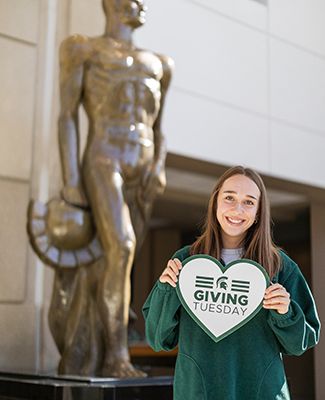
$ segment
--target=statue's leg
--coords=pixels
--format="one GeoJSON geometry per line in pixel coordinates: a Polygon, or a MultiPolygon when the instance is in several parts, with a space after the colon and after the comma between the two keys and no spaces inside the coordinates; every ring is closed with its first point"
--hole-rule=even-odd
{"type": "Polygon", "coordinates": [[[74,298],[76,284],[77,274],[78,271],[74,270],[63,271],[55,268],[55,272],[51,300],[48,317],[49,327],[59,352],[62,356],[66,348],[66,330],[69,319],[72,299],[74,298]]]}
{"type": "Polygon", "coordinates": [[[130,297],[130,274],[134,256],[136,241],[128,206],[124,198],[123,187],[123,180],[120,173],[112,165],[95,161],[84,168],[84,178],[88,196],[94,216],[96,228],[104,251],[106,264],[103,275],[98,283],[97,302],[105,331],[105,345],[106,349],[104,358],[103,375],[108,376],[142,376],[141,371],[137,371],[130,363],[127,340],[127,331],[130,297]]]}
{"type": "Polygon", "coordinates": [[[97,285],[96,278],[102,270],[101,265],[101,261],[96,261],[98,262],[88,266],[79,267],[77,270],[71,271],[57,272],[56,277],[61,278],[54,288],[58,292],[55,297],[61,296],[61,303],[58,302],[51,304],[52,316],[56,316],[57,321],[62,319],[59,327],[61,331],[62,343],[60,349],[61,359],[58,368],[59,374],[72,375],[96,376],[101,374],[102,362],[104,345],[103,342],[103,329],[100,318],[96,301],[93,294],[97,285]],[[67,279],[69,274],[74,273],[74,281],[67,285],[67,279]],[[91,273],[91,279],[88,278],[91,273]]]}
{"type": "MultiPolygon", "coordinates": [[[[61,358],[58,368],[59,374],[82,375],[86,375],[87,368],[83,371],[87,362],[86,356],[88,352],[89,344],[89,330],[90,322],[87,315],[87,303],[89,300],[87,286],[87,279],[86,270],[82,267],[74,271],[75,278],[73,284],[66,293],[66,298],[64,298],[64,288],[60,289],[60,293],[62,297],[62,302],[67,301],[65,305],[67,312],[64,329],[61,327],[63,339],[63,347],[61,352],[61,358]]],[[[56,313],[60,311],[60,307],[56,307],[56,313]]],[[[60,274],[62,277],[64,273],[71,271],[67,271],[60,274]]]]}

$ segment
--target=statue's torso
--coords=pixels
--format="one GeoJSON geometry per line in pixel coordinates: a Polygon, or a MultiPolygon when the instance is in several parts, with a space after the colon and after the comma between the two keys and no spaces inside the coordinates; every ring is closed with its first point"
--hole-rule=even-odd
{"type": "Polygon", "coordinates": [[[146,51],[135,49],[125,49],[105,45],[98,38],[93,47],[91,56],[85,64],[83,102],[91,125],[90,134],[95,138],[100,139],[121,140],[125,137],[131,140],[153,140],[152,133],[152,128],[160,107],[161,88],[160,83],[163,71],[160,59],[155,55],[146,51]]]}
{"type": "Polygon", "coordinates": [[[155,152],[154,145],[154,124],[160,108],[161,92],[161,80],[163,76],[163,66],[159,57],[152,53],[140,49],[120,47],[104,38],[91,39],[91,49],[84,64],[82,101],[89,120],[89,130],[87,147],[85,153],[87,165],[102,160],[123,169],[125,176],[134,177],[142,167],[153,161],[155,152]]]}

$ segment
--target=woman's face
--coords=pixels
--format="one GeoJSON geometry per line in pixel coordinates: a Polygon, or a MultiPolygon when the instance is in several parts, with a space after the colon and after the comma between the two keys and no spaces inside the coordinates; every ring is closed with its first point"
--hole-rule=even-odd
{"type": "Polygon", "coordinates": [[[249,178],[243,175],[233,175],[224,182],[218,194],[217,201],[217,218],[222,230],[221,234],[224,248],[237,248],[241,246],[246,235],[247,230],[254,224],[259,205],[260,191],[257,185],[249,178]]]}

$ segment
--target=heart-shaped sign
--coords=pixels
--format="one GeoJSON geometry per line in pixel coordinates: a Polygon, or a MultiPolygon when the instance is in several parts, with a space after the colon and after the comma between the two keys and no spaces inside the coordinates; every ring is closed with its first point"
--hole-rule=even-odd
{"type": "Polygon", "coordinates": [[[264,268],[253,260],[243,259],[231,262],[225,267],[216,259],[207,255],[194,255],[183,261],[183,266],[180,273],[176,290],[182,304],[189,314],[212,339],[217,342],[241,327],[255,316],[261,308],[266,287],[269,283],[269,278],[264,268]]]}

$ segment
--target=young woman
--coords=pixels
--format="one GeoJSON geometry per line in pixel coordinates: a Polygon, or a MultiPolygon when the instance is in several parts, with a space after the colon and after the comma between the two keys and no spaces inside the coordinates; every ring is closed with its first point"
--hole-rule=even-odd
{"type": "Polygon", "coordinates": [[[320,324],[312,295],[308,286],[297,265],[283,252],[275,246],[271,238],[269,205],[265,187],[260,176],[252,170],[238,166],[230,169],[223,174],[213,191],[209,203],[205,226],[202,235],[191,245],[178,250],[170,260],[150,294],[143,308],[146,325],[147,340],[155,351],[170,350],[178,344],[178,355],[176,364],[174,386],[174,400],[290,400],[282,359],[282,354],[300,355],[319,341],[320,324]],[[262,309],[254,318],[233,333],[216,343],[206,334],[181,305],[175,290],[182,261],[193,254],[208,254],[227,264],[235,259],[245,258],[252,259],[260,264],[267,270],[272,283],[266,290],[262,309]]]}

